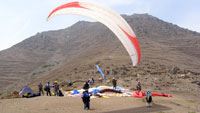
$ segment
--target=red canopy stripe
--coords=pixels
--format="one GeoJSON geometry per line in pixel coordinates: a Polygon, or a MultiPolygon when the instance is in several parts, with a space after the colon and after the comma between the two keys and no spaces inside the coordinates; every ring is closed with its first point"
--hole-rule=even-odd
{"type": "Polygon", "coordinates": [[[127,36],[131,41],[135,47],[138,55],[138,60],[137,64],[139,64],[141,55],[139,44],[137,38],[132,36],[126,32],[123,28],[119,26],[120,28],[127,36]]]}
{"type": "Polygon", "coordinates": [[[73,7],[78,8],[82,8],[87,9],[89,8],[84,7],[79,4],[79,2],[70,2],[72,3],[68,3],[60,6],[55,9],[49,14],[48,18],[54,13],[59,10],[63,9],[64,8],[75,8],[73,7]]]}

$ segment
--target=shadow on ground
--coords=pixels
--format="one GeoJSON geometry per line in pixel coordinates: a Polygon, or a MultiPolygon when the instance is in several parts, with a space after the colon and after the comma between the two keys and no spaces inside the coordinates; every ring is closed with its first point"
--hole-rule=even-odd
{"type": "Polygon", "coordinates": [[[153,104],[151,108],[147,108],[146,106],[142,107],[133,108],[121,110],[106,112],[103,113],[142,113],[155,112],[164,111],[171,110],[171,108],[167,107],[161,105],[153,104]]]}

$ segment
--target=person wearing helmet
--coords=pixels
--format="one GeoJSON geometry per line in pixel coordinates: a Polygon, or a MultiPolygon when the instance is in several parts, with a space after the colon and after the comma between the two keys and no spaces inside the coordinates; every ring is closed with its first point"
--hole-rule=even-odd
{"type": "Polygon", "coordinates": [[[57,81],[54,81],[53,88],[54,86],[54,92],[55,96],[59,96],[59,86],[57,81]]]}

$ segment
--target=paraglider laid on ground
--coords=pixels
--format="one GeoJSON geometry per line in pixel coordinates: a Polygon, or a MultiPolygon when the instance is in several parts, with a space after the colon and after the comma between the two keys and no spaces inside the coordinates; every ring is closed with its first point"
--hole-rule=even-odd
{"type": "Polygon", "coordinates": [[[95,20],[103,24],[109,28],[118,38],[121,42],[128,52],[131,58],[134,67],[135,66],[140,63],[140,56],[141,56],[139,44],[135,34],[134,33],[132,29],[126,21],[117,13],[111,10],[99,5],[95,3],[85,2],[72,2],[60,6],[54,9],[48,16],[47,20],[48,20],[52,17],[58,15],[68,14],[72,14],[84,16],[95,20]]]}
{"type": "MultiPolygon", "coordinates": [[[[89,92],[92,96],[92,98],[100,97],[105,98],[109,98],[111,96],[125,97],[129,97],[144,98],[146,96],[146,92],[142,92],[134,91],[132,92],[131,90],[122,88],[122,87],[117,86],[116,89],[113,89],[113,87],[107,86],[98,86],[100,87],[89,88],[89,92]]],[[[77,97],[81,97],[82,93],[86,90],[83,89],[78,90],[70,91],[65,92],[65,95],[68,96],[77,97]]],[[[155,93],[151,93],[153,97],[154,96],[160,96],[167,97],[171,97],[173,96],[169,94],[155,93]]]]}
{"type": "MultiPolygon", "coordinates": [[[[123,97],[121,96],[126,97],[124,96],[129,97],[133,96],[132,95],[132,93],[129,89],[125,89],[121,87],[117,86],[116,89],[112,89],[114,88],[110,86],[101,86],[97,87],[89,88],[88,92],[93,96],[91,98],[101,97],[104,98],[109,98],[111,96],[119,96],[123,97]]],[[[65,92],[65,95],[68,96],[77,97],[81,97],[82,93],[86,90],[83,89],[78,90],[70,91],[65,92]]]]}
{"type": "Polygon", "coordinates": [[[42,95],[39,93],[32,93],[32,89],[29,87],[24,87],[19,93],[20,96],[21,94],[23,98],[30,98],[40,96],[42,95]],[[25,96],[25,94],[26,94],[26,95],[25,96]]]}
{"type": "MultiPolygon", "coordinates": [[[[146,92],[141,92],[143,91],[137,92],[139,91],[133,91],[133,97],[140,98],[144,98],[146,96],[146,92]]],[[[151,93],[153,97],[154,96],[160,96],[167,97],[171,97],[173,96],[169,94],[159,93],[151,93]]]]}

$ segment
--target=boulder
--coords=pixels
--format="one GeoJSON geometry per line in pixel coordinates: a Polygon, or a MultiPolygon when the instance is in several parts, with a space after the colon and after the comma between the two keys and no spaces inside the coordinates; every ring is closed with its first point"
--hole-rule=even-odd
{"type": "Polygon", "coordinates": [[[111,70],[111,75],[115,75],[119,73],[114,69],[111,70]]]}
{"type": "Polygon", "coordinates": [[[177,72],[181,70],[177,67],[175,66],[174,65],[170,71],[171,74],[176,74],[179,73],[177,72]]]}

